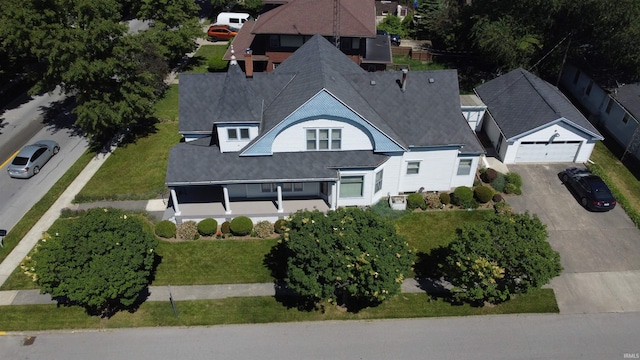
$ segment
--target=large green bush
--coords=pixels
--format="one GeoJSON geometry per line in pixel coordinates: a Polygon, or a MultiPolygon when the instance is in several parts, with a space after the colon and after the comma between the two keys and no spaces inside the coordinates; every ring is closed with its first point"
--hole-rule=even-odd
{"type": "Polygon", "coordinates": [[[453,195],[453,200],[454,204],[461,206],[463,206],[469,204],[473,198],[473,192],[471,188],[464,186],[460,186],[455,189],[453,195]]]}
{"type": "Polygon", "coordinates": [[[160,237],[165,238],[172,238],[176,237],[176,224],[168,220],[162,220],[155,225],[155,234],[160,237]]]}
{"type": "Polygon", "coordinates": [[[521,176],[518,173],[514,172],[509,172],[505,175],[505,179],[507,183],[509,183],[514,184],[517,188],[521,188],[523,184],[521,176]]]}
{"type": "Polygon", "coordinates": [[[489,202],[492,198],[494,194],[494,190],[487,186],[479,186],[474,189],[474,194],[476,198],[479,202],[484,204],[485,203],[489,202]]]}
{"type": "Polygon", "coordinates": [[[445,205],[449,205],[451,202],[451,198],[449,194],[450,193],[442,192],[444,193],[440,193],[439,195],[441,203],[445,205]]]}
{"type": "Polygon", "coordinates": [[[491,182],[491,186],[498,192],[503,192],[506,182],[504,174],[500,173],[497,173],[497,177],[491,182]]]}
{"type": "Polygon", "coordinates": [[[253,223],[251,219],[245,216],[240,216],[233,219],[230,224],[230,229],[232,234],[238,236],[243,236],[248,235],[252,232],[253,228],[253,223]]]}
{"type": "Polygon", "coordinates": [[[215,234],[217,230],[217,222],[215,219],[211,218],[206,218],[199,222],[197,228],[200,235],[205,236],[210,236],[215,234]]]}
{"type": "Polygon", "coordinates": [[[413,193],[407,196],[407,209],[409,210],[413,210],[418,208],[422,209],[426,209],[426,203],[424,198],[422,194],[420,193],[413,193]]]}

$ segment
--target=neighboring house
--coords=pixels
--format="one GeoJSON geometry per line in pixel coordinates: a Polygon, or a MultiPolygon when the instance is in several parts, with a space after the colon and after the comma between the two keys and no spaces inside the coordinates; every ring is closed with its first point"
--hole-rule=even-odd
{"type": "Polygon", "coordinates": [[[421,191],[448,191],[459,186],[472,186],[483,148],[461,113],[457,73],[453,70],[414,72],[367,72],[350,60],[322,36],[313,37],[271,73],[244,73],[233,60],[227,73],[180,74],[179,101],[179,131],[186,139],[170,151],[165,185],[170,188],[176,222],[213,217],[221,221],[240,215],[272,221],[303,208],[325,210],[349,206],[369,206],[388,196],[421,191]]]}
{"type": "MultiPolygon", "coordinates": [[[[233,40],[233,49],[243,52],[251,51],[253,62],[253,72],[272,71],[287,58],[314,35],[319,34],[334,42],[334,34],[338,34],[340,50],[354,62],[369,71],[385,70],[387,65],[393,63],[389,36],[376,35],[375,9],[374,0],[342,0],[337,2],[339,11],[336,18],[334,0],[291,0],[260,15],[255,21],[246,23],[233,40]]],[[[223,56],[223,60],[231,60],[231,48],[223,56]]],[[[238,58],[239,65],[244,69],[244,58],[238,58]]]]}
{"type": "Polygon", "coordinates": [[[399,5],[397,1],[379,0],[375,0],[376,18],[376,24],[379,24],[385,18],[389,15],[393,15],[396,16],[402,20],[407,16],[410,11],[408,7],[403,5],[399,5]]]}
{"type": "Polygon", "coordinates": [[[596,142],[604,138],[556,87],[523,69],[517,69],[485,83],[476,88],[476,93],[487,107],[487,115],[483,122],[482,128],[505,164],[527,163],[572,162],[586,162],[589,158],[596,142]]]}
{"type": "Polygon", "coordinates": [[[608,133],[629,153],[640,159],[640,132],[639,128],[640,112],[640,83],[616,85],[609,91],[604,86],[597,84],[595,80],[575,66],[567,64],[563,69],[560,81],[562,87],[585,109],[591,114],[590,119],[594,124],[604,129],[608,133]]]}

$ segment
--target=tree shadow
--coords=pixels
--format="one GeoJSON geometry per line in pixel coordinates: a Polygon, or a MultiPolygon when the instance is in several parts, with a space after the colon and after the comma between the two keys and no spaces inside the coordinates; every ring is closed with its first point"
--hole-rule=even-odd
{"type": "Polygon", "coordinates": [[[62,100],[52,102],[47,106],[39,107],[43,117],[42,123],[54,134],[60,131],[66,131],[71,136],[83,136],[85,135],[84,131],[75,124],[77,118],[73,111],[76,105],[75,97],[69,96],[62,100]]]}

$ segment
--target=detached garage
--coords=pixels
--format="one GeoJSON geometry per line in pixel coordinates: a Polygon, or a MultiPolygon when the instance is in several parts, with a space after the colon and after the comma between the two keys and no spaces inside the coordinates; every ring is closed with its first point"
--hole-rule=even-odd
{"type": "Polygon", "coordinates": [[[476,93],[487,107],[487,112],[481,128],[492,143],[504,164],[525,163],[582,162],[588,161],[596,141],[603,140],[602,136],[556,87],[523,69],[517,69],[477,87],[476,93]]]}

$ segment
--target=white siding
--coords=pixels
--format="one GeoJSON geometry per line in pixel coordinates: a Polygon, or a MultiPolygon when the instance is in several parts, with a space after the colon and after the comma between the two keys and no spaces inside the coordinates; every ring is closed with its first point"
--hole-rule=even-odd
{"type": "Polygon", "coordinates": [[[479,161],[479,156],[475,157],[461,157],[457,159],[455,168],[452,174],[451,180],[450,187],[453,188],[460,186],[472,187],[476,174],[479,161]],[[471,166],[469,174],[465,175],[457,175],[458,170],[459,166],[461,160],[471,160],[471,166]]]}
{"type": "Polygon", "coordinates": [[[486,111],[486,108],[474,107],[470,107],[462,106],[462,111],[463,115],[467,121],[472,130],[476,131],[480,131],[482,127],[482,122],[484,115],[486,111]]]}
{"type": "Polygon", "coordinates": [[[362,196],[356,197],[340,197],[340,181],[338,182],[338,186],[336,187],[337,195],[337,206],[341,207],[348,206],[367,206],[372,204],[373,193],[375,180],[375,171],[357,170],[340,170],[340,177],[355,176],[360,176],[364,177],[362,196]]]}
{"type": "Polygon", "coordinates": [[[306,129],[341,129],[341,150],[373,150],[373,146],[367,134],[359,128],[345,122],[325,119],[315,120],[305,121],[294,125],[284,130],[277,135],[273,143],[272,148],[272,152],[302,152],[307,151],[306,144],[306,129]]]}
{"type": "Polygon", "coordinates": [[[253,139],[258,136],[259,129],[258,125],[225,124],[223,125],[217,125],[217,135],[219,140],[221,152],[238,152],[243,148],[253,139]],[[236,140],[228,138],[228,129],[236,129],[237,131],[238,139],[236,140]],[[249,129],[249,139],[240,139],[240,129],[249,129]]]}
{"type": "Polygon", "coordinates": [[[451,189],[452,177],[457,171],[457,160],[458,152],[456,148],[451,150],[436,150],[414,151],[407,152],[400,160],[400,181],[398,192],[413,192],[418,191],[421,187],[425,191],[448,191],[451,189]],[[407,168],[408,162],[420,161],[419,174],[407,174],[407,168]]]}

